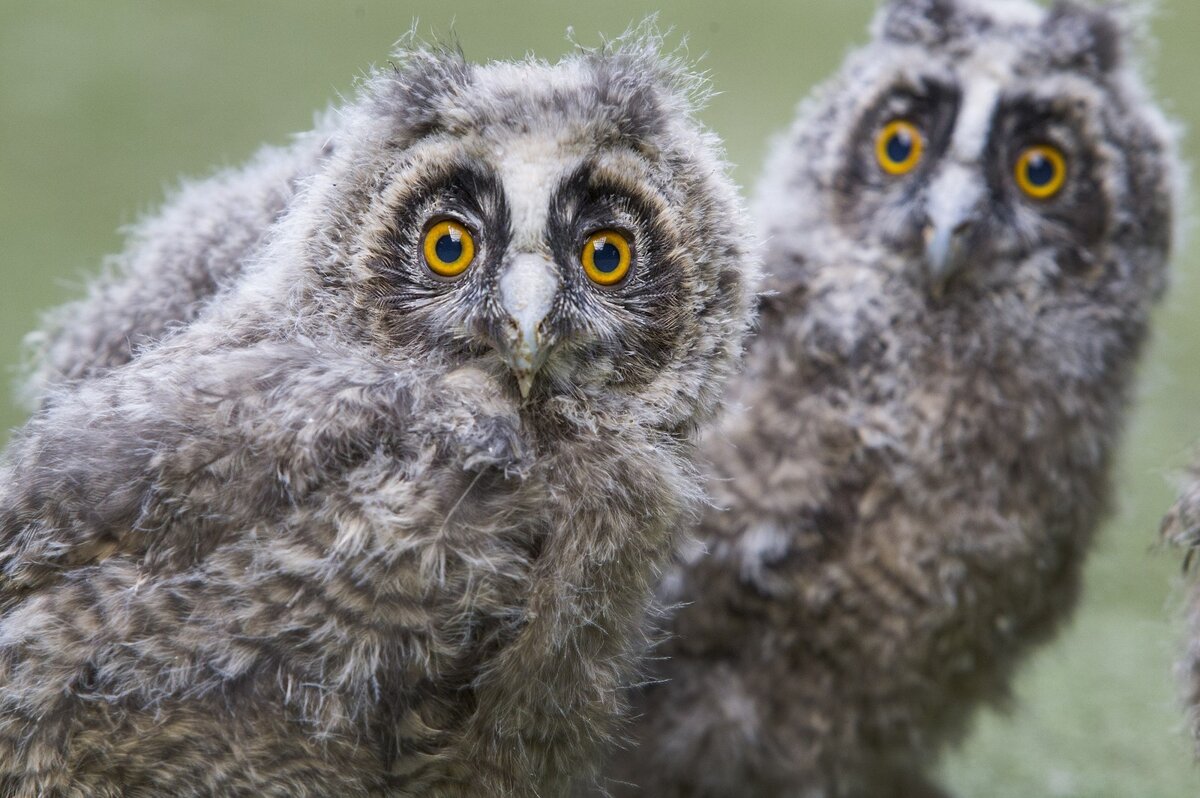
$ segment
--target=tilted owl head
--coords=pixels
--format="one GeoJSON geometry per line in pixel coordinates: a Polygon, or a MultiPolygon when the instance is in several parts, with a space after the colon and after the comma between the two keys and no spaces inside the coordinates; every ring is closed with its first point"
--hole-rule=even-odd
{"type": "Polygon", "coordinates": [[[432,356],[470,363],[494,373],[519,403],[545,411],[572,404],[599,413],[630,414],[666,430],[690,425],[715,405],[723,376],[732,369],[746,323],[754,261],[742,220],[743,213],[716,139],[695,118],[695,103],[705,86],[674,57],[661,55],[659,37],[643,32],[595,51],[582,50],[553,65],[537,60],[473,65],[449,49],[411,48],[366,80],[360,101],[340,111],[327,166],[308,194],[317,201],[292,233],[301,239],[331,303],[354,299],[354,324],[389,357],[432,356]]]}
{"type": "Polygon", "coordinates": [[[840,73],[803,108],[801,119],[767,173],[767,236],[815,259],[876,264],[888,289],[921,299],[930,321],[969,307],[975,323],[970,335],[1042,335],[1047,362],[1074,375],[1103,372],[1112,356],[1107,344],[1126,345],[1164,285],[1178,173],[1173,154],[1173,131],[1151,101],[1127,52],[1137,21],[1123,8],[1062,2],[1048,8],[1023,0],[894,0],[880,9],[872,28],[873,42],[852,54],[840,73]]]}

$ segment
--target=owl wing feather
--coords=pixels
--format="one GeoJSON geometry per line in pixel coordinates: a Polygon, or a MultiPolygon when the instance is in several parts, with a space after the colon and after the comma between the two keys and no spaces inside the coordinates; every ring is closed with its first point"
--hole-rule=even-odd
{"type": "Polygon", "coordinates": [[[482,375],[459,373],[455,381],[421,372],[388,370],[351,350],[323,351],[319,345],[265,343],[245,349],[186,358],[180,348],[80,385],[71,400],[37,414],[8,450],[0,499],[0,562],[6,593],[34,589],[68,571],[119,554],[143,557],[147,568],[177,570],[195,563],[235,530],[252,528],[268,513],[278,514],[318,495],[322,486],[379,452],[386,452],[400,475],[434,451],[463,472],[514,457],[517,419],[511,408],[501,408],[482,375]]]}
{"type": "Polygon", "coordinates": [[[516,591],[496,587],[525,579],[529,553],[521,540],[474,530],[524,513],[511,499],[522,455],[516,414],[487,376],[475,369],[385,368],[351,345],[271,343],[189,357],[170,345],[78,387],[74,400],[44,409],[10,447],[0,490],[0,566],[3,570],[0,625],[0,784],[15,788],[29,778],[45,789],[45,744],[57,759],[50,770],[78,774],[82,756],[121,762],[128,778],[154,781],[159,774],[129,775],[145,757],[115,750],[149,736],[181,745],[154,765],[171,784],[195,739],[222,739],[176,699],[228,694],[273,668],[256,692],[284,691],[276,700],[255,693],[256,706],[219,723],[262,723],[263,707],[285,702],[306,725],[303,735],[274,728],[279,747],[232,749],[231,757],[264,756],[249,769],[268,784],[273,768],[294,768],[296,752],[309,750],[318,771],[330,753],[318,753],[320,733],[345,736],[366,715],[387,709],[397,751],[408,751],[405,782],[420,783],[422,763],[437,763],[445,732],[470,705],[438,691],[463,689],[497,643],[479,639],[514,627],[513,611],[496,597],[516,591]],[[84,721],[99,696],[122,701],[123,710],[84,721]],[[133,733],[116,725],[144,723],[154,728],[133,733]],[[71,747],[53,741],[77,728],[71,747]]]}

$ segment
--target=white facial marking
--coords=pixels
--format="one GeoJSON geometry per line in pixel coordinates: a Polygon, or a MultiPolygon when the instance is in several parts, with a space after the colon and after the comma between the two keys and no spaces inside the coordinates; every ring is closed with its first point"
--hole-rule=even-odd
{"type": "Polygon", "coordinates": [[[1019,51],[1010,44],[999,43],[970,58],[959,67],[959,83],[963,90],[962,102],[952,135],[947,158],[933,179],[928,193],[927,210],[929,225],[925,231],[926,263],[932,283],[937,291],[950,276],[963,267],[969,254],[964,251],[961,233],[971,222],[986,194],[983,172],[989,138],[992,134],[996,111],[1002,97],[1002,87],[1012,82],[1019,51]]]}
{"type": "Polygon", "coordinates": [[[942,169],[933,182],[930,189],[927,210],[932,225],[936,228],[946,227],[947,234],[969,217],[983,197],[983,185],[977,170],[965,164],[951,163],[942,169]]]}
{"type": "Polygon", "coordinates": [[[1033,27],[1040,23],[1045,17],[1045,8],[1027,0],[967,0],[966,5],[975,7],[978,12],[983,12],[1000,25],[1024,27],[1033,27]]]}
{"type": "Polygon", "coordinates": [[[576,168],[582,158],[593,149],[579,129],[569,122],[553,127],[546,120],[531,123],[530,129],[516,133],[504,127],[498,136],[491,138],[488,146],[492,150],[489,159],[496,167],[508,203],[513,234],[512,245],[516,251],[535,251],[543,246],[550,203],[563,178],[576,168]]]}
{"type": "Polygon", "coordinates": [[[531,136],[519,136],[499,146],[493,162],[497,164],[509,208],[513,233],[513,244],[520,249],[531,249],[540,246],[544,238],[551,197],[564,175],[565,166],[561,143],[553,137],[531,136]]]}
{"type": "Polygon", "coordinates": [[[949,152],[953,159],[966,163],[980,163],[992,128],[995,112],[1002,95],[1002,86],[1009,85],[1014,81],[1015,65],[1021,54],[1012,44],[996,42],[983,53],[977,53],[959,67],[959,83],[963,92],[962,104],[955,125],[949,152]]]}
{"type": "MultiPolygon", "coordinates": [[[[505,193],[513,233],[498,285],[500,302],[509,318],[508,340],[509,362],[524,397],[530,392],[535,373],[547,357],[540,325],[552,309],[561,283],[548,251],[547,225],[551,201],[560,183],[595,146],[572,122],[549,121],[534,113],[516,132],[510,123],[499,124],[495,135],[484,131],[489,161],[494,164],[505,193]]],[[[522,64],[495,64],[478,76],[481,95],[534,95],[561,90],[568,94],[592,80],[592,73],[581,65],[557,70],[553,76],[536,85],[530,85],[527,68],[522,64]]]]}

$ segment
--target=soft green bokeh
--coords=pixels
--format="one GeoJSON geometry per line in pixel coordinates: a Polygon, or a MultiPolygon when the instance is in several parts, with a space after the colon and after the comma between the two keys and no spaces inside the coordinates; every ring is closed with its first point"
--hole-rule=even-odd
{"type": "MultiPolygon", "coordinates": [[[[572,25],[578,40],[589,45],[658,9],[661,22],[686,35],[720,92],[704,116],[724,138],[744,184],[755,180],[768,137],[786,124],[796,101],[812,84],[835,69],[846,49],[861,40],[874,4],[863,0],[691,2],[572,4],[542,0],[516,5],[484,0],[437,2],[268,3],[105,0],[19,3],[0,1],[0,359],[6,369],[18,360],[18,342],[42,310],[75,294],[80,279],[120,246],[118,227],[153,209],[176,178],[243,161],[261,142],[283,142],[289,132],[308,127],[314,111],[348,90],[366,64],[386,59],[391,44],[418,19],[421,32],[454,30],[471,59],[518,56],[530,50],[552,59],[568,48],[563,32],[572,25]]],[[[975,734],[946,762],[946,779],[967,796],[1182,796],[1200,793],[1175,701],[1169,667],[1180,636],[1178,558],[1155,548],[1157,521],[1172,499],[1169,478],[1200,437],[1200,287],[1200,241],[1178,258],[1175,291],[1162,311],[1119,472],[1119,513],[1106,529],[1089,563],[1086,597],[1071,629],[1021,671],[1017,707],[1009,717],[983,716],[975,734]]],[[[1162,44],[1152,59],[1157,91],[1188,128],[1200,120],[1199,2],[1163,0],[1155,26],[1162,44]]],[[[0,398],[0,431],[21,423],[24,414],[10,402],[0,398]]]]}

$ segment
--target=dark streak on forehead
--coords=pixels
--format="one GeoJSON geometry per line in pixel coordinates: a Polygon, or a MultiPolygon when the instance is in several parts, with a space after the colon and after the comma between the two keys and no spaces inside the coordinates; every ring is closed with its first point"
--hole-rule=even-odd
{"type": "Polygon", "coordinates": [[[570,177],[562,182],[563,187],[572,184],[583,187],[594,196],[605,195],[619,195],[633,198],[649,212],[663,211],[674,201],[683,201],[680,196],[674,196],[676,187],[656,162],[645,159],[639,151],[629,149],[611,148],[601,157],[593,156],[583,161],[570,177]]]}
{"type": "Polygon", "coordinates": [[[490,166],[478,159],[460,156],[452,156],[439,160],[431,160],[421,163],[417,172],[404,187],[404,191],[393,211],[398,215],[406,213],[412,206],[435,197],[438,202],[449,203],[477,212],[482,211],[484,205],[503,201],[503,192],[499,179],[490,166]]]}

